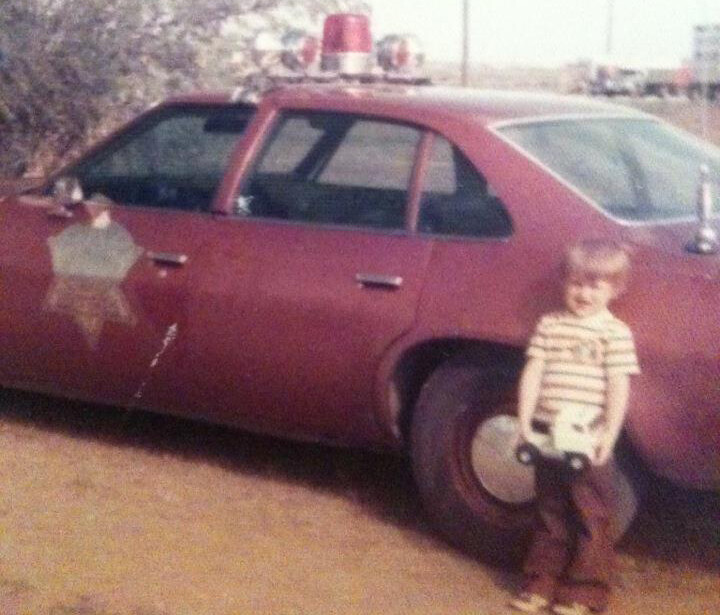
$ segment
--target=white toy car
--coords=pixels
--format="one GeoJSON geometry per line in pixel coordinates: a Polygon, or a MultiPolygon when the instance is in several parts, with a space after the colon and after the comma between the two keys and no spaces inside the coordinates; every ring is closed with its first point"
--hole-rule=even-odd
{"type": "Polygon", "coordinates": [[[560,411],[552,424],[545,424],[534,421],[532,439],[519,445],[516,451],[516,457],[522,463],[527,465],[534,464],[539,456],[563,460],[571,470],[579,472],[583,470],[593,463],[599,442],[598,438],[601,432],[597,425],[598,411],[579,412],[574,408],[560,411]]]}

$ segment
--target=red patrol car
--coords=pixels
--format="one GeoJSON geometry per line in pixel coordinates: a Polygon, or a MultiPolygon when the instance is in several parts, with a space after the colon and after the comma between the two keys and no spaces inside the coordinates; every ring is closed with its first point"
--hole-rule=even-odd
{"type": "MultiPolygon", "coordinates": [[[[632,281],[615,311],[634,331],[644,373],[633,379],[626,445],[646,469],[692,488],[720,489],[720,265],[708,195],[720,176],[720,152],[648,116],[587,99],[540,94],[486,92],[387,82],[364,84],[336,82],[275,87],[256,105],[239,102],[229,94],[205,94],[174,99],[154,108],[55,176],[63,181],[0,200],[0,382],[6,386],[198,418],[282,436],[408,452],[429,514],[445,535],[494,559],[509,557],[525,535],[532,513],[532,471],[514,459],[516,381],[527,340],[539,315],[560,304],[558,267],[568,242],[605,236],[627,242],[633,253],[632,281]]],[[[634,502],[630,483],[618,476],[623,495],[618,527],[627,523],[634,502]]]]}

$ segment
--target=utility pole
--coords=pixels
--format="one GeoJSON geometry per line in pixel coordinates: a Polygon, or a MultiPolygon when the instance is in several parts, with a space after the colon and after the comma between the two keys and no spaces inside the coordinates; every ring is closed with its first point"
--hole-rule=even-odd
{"type": "Polygon", "coordinates": [[[469,52],[469,0],[463,0],[462,13],[462,27],[463,31],[462,38],[462,49],[461,72],[461,85],[465,87],[468,85],[468,74],[469,52]]]}
{"type": "Polygon", "coordinates": [[[608,3],[607,8],[606,38],[606,47],[605,51],[608,58],[611,56],[613,49],[613,40],[614,0],[607,0],[608,3]]]}
{"type": "MultiPolygon", "coordinates": [[[[701,64],[701,73],[699,76],[701,84],[700,92],[701,96],[700,118],[701,122],[701,134],[703,139],[707,140],[709,136],[709,106],[708,91],[710,63],[710,59],[704,55],[700,60],[701,64]]],[[[695,38],[693,43],[695,51],[701,50],[705,53],[704,45],[701,38],[702,34],[695,28],[694,33],[695,38]]],[[[709,24],[705,1],[701,0],[699,4],[699,12],[701,16],[701,23],[705,25],[709,24]]]]}

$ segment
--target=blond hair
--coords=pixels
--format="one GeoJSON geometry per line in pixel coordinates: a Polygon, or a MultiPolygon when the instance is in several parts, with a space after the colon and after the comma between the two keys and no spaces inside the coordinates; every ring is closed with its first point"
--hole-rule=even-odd
{"type": "Polygon", "coordinates": [[[630,268],[630,258],[627,248],[621,243],[608,240],[587,240],[575,244],[569,247],[565,257],[565,273],[567,277],[578,277],[582,279],[599,280],[604,280],[612,284],[617,294],[625,289],[630,268]]]}

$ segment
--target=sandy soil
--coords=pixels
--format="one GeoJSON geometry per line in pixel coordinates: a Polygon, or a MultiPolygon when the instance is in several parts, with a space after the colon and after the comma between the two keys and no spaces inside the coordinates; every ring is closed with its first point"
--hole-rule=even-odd
{"type": "MultiPolygon", "coordinates": [[[[507,613],[506,598],[517,582],[517,575],[479,563],[439,541],[425,522],[404,459],[284,442],[206,425],[5,391],[0,398],[0,615],[98,615],[381,614],[507,613]]],[[[613,613],[696,615],[720,613],[720,499],[718,495],[685,492],[654,482],[649,500],[620,552],[613,613]]]]}

